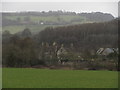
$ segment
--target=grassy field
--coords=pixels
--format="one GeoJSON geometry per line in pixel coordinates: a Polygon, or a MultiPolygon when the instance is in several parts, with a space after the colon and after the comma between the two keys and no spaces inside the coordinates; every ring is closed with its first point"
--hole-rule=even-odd
{"type": "MultiPolygon", "coordinates": [[[[2,68],[1,68],[1,64],[0,64],[0,90],[2,88],[2,68]]],[[[1,57],[0,57],[1,58],[1,57]]],[[[1,63],[1,62],[0,62],[1,63]]]]}
{"type": "MultiPolygon", "coordinates": [[[[70,23],[71,22],[70,26],[71,25],[79,24],[86,23],[92,23],[89,21],[85,19],[87,18],[78,15],[74,16],[76,15],[61,15],[57,16],[29,16],[30,17],[30,21],[31,21],[35,23],[40,21],[47,22],[57,22],[55,23],[65,22],[70,23]],[[72,21],[70,20],[75,20],[73,19],[77,20],[79,21],[70,22],[72,21]]],[[[4,30],[2,31],[7,30],[9,31],[13,34],[19,32],[20,32],[26,28],[26,27],[31,29],[32,32],[38,32],[45,29],[45,28],[51,26],[53,27],[64,26],[59,24],[60,25],[39,25],[35,24],[37,25],[14,25],[4,26],[2,29],[4,30]]],[[[24,22],[24,18],[28,16],[20,16],[18,15],[19,16],[14,15],[12,16],[4,16],[4,18],[11,20],[17,20],[17,18],[20,18],[20,21],[21,23],[24,22]]]]}
{"type": "MultiPolygon", "coordinates": [[[[65,20],[63,21],[69,22],[73,19],[81,19],[82,21],[86,20],[86,18],[78,15],[74,16],[76,15],[61,15],[57,16],[29,16],[30,20],[33,21],[49,21],[58,22],[58,18],[60,18],[61,20],[65,20]]],[[[5,18],[12,20],[17,20],[18,17],[22,20],[20,21],[24,21],[24,18],[27,16],[19,16],[20,15],[16,16],[15,15],[11,16],[5,16],[5,18]]]]}
{"type": "Polygon", "coordinates": [[[22,69],[14,68],[3,68],[3,88],[117,88],[118,86],[117,82],[118,78],[118,73],[114,71],[97,71],[73,70],[57,70],[39,69],[30,69],[20,68],[22,69]]]}
{"type": "Polygon", "coordinates": [[[29,28],[31,31],[32,32],[39,32],[43,30],[48,27],[54,27],[63,26],[61,25],[16,25],[12,26],[6,26],[2,28],[3,31],[7,30],[11,32],[10,33],[14,34],[15,33],[23,31],[25,28],[29,28]]]}

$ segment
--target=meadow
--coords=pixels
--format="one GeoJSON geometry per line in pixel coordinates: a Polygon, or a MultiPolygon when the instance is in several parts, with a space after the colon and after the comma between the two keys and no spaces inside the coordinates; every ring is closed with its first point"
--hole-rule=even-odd
{"type": "MultiPolygon", "coordinates": [[[[61,15],[57,16],[29,16],[30,20],[30,21],[35,23],[40,21],[47,22],[53,22],[57,23],[62,22],[71,22],[70,26],[71,25],[79,24],[86,23],[91,23],[91,22],[86,20],[86,18],[78,15],[74,16],[75,15],[61,15]],[[80,21],[76,21],[72,22],[70,21],[75,19],[75,20],[79,20],[80,21]]],[[[63,25],[59,25],[61,24],[57,25],[54,24],[50,25],[45,24],[43,25],[37,24],[35,25],[13,25],[3,26],[2,29],[3,31],[7,30],[11,32],[12,34],[23,31],[25,28],[29,28],[31,31],[31,32],[35,33],[39,32],[43,30],[47,27],[52,27],[65,26],[63,25]]],[[[28,16],[24,15],[26,16],[22,16],[16,15],[18,16],[12,15],[14,16],[5,16],[3,17],[9,20],[17,20],[17,18],[20,18],[20,22],[24,22],[24,18],[28,16]]]]}
{"type": "Polygon", "coordinates": [[[89,70],[91,71],[85,70],[55,70],[43,69],[25,68],[3,68],[2,74],[3,76],[3,80],[2,82],[3,88],[117,88],[118,86],[118,72],[114,71],[95,71],[89,70]]]}
{"type": "MultiPolygon", "coordinates": [[[[1,64],[0,64],[0,89],[2,88],[2,68],[1,68],[1,64]]],[[[1,63],[1,62],[0,62],[1,63]]]]}
{"type": "MultiPolygon", "coordinates": [[[[56,15],[58,16],[29,16],[30,20],[34,22],[39,21],[49,21],[58,22],[58,18],[60,18],[60,19],[65,21],[68,22],[69,22],[73,19],[81,19],[81,21],[86,21],[86,18],[78,15],[74,16],[76,15],[58,15],[60,16],[56,15]]],[[[14,16],[4,16],[8,19],[13,20],[17,20],[17,18],[20,18],[22,22],[23,20],[24,22],[24,18],[26,17],[26,15],[22,16],[16,15],[18,16],[12,15],[14,16]]]]}
{"type": "Polygon", "coordinates": [[[4,32],[6,30],[10,31],[11,34],[14,34],[22,31],[26,28],[28,28],[32,31],[30,32],[36,33],[41,31],[48,27],[53,27],[62,26],[60,25],[15,25],[11,26],[5,26],[2,28],[4,32]]]}

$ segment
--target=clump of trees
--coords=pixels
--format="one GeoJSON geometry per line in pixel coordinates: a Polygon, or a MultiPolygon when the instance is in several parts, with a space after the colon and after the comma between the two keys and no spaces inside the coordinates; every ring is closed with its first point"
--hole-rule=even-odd
{"type": "Polygon", "coordinates": [[[10,43],[3,45],[3,65],[5,65],[9,67],[22,67],[28,65],[26,66],[31,66],[35,64],[38,64],[39,63],[38,58],[38,52],[37,54],[35,43],[32,39],[32,38],[27,37],[23,39],[22,39],[17,36],[12,36],[10,39],[10,43]]]}

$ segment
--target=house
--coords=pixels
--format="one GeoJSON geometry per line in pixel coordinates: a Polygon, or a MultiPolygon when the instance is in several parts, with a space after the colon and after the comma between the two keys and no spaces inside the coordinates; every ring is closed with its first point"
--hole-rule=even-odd
{"type": "Polygon", "coordinates": [[[60,49],[57,51],[57,55],[58,59],[62,59],[62,55],[63,56],[67,54],[67,50],[63,47],[63,44],[60,49]]]}
{"type": "Polygon", "coordinates": [[[97,51],[97,55],[102,55],[106,56],[112,53],[118,52],[118,49],[112,48],[101,48],[97,51]]]}
{"type": "Polygon", "coordinates": [[[68,59],[66,57],[67,53],[68,53],[66,49],[65,49],[63,45],[62,44],[60,49],[58,49],[57,54],[57,58],[60,60],[58,62],[64,65],[66,61],[67,63],[68,61],[68,59]]]}

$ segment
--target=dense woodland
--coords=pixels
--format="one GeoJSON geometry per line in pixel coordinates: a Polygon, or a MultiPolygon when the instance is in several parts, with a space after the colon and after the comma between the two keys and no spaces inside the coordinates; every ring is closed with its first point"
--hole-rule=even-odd
{"type": "Polygon", "coordinates": [[[100,47],[117,47],[117,45],[118,41],[117,43],[118,34],[117,36],[118,32],[117,21],[113,21],[106,23],[107,22],[101,23],[84,24],[78,25],[70,26],[54,28],[51,27],[47,28],[39,33],[38,35],[35,35],[35,40],[38,40],[36,41],[40,43],[42,42],[46,42],[51,43],[55,41],[56,42],[60,44],[64,43],[65,45],[65,46],[69,47],[71,43],[73,43],[77,49],[78,50],[82,48],[91,49],[96,49],[100,47]]]}
{"type": "Polygon", "coordinates": [[[24,31],[20,33],[12,34],[8,31],[4,31],[3,34],[3,48],[2,46],[3,52],[3,66],[10,67],[32,67],[38,65],[48,66],[53,65],[57,65],[59,60],[57,57],[56,53],[62,45],[63,47],[70,52],[66,55],[62,56],[66,58],[65,59],[73,61],[77,60],[81,60],[81,58],[78,58],[77,55],[80,55],[84,61],[84,62],[77,63],[73,62],[73,67],[77,69],[85,68],[102,69],[116,70],[116,68],[117,64],[115,64],[117,60],[117,56],[116,54],[112,55],[108,59],[104,61],[96,55],[96,51],[100,48],[107,48],[105,47],[114,48],[118,48],[118,19],[116,19],[108,22],[94,23],[90,23],[75,25],[66,26],[54,28],[52,27],[48,27],[44,30],[36,34],[32,34],[30,31],[29,27],[25,29],[24,30],[24,31]],[[94,59],[94,62],[91,63],[91,59],[94,59]],[[104,63],[105,65],[102,64],[104,63]]]}

